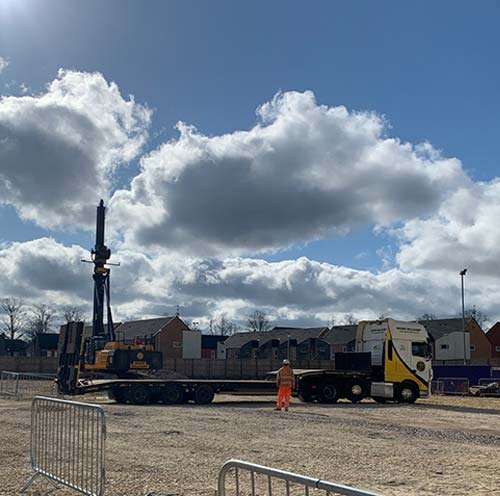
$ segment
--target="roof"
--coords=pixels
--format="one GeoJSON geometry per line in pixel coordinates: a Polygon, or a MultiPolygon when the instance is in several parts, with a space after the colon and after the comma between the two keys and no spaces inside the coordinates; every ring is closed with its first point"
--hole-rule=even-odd
{"type": "Polygon", "coordinates": [[[19,339],[5,339],[5,351],[8,352],[21,352],[26,351],[29,346],[29,343],[23,340],[19,339]]]}
{"type": "Polygon", "coordinates": [[[271,340],[277,340],[281,343],[288,341],[288,339],[295,339],[298,344],[310,338],[320,338],[328,329],[327,327],[305,328],[276,327],[268,331],[256,332],[243,332],[234,334],[225,341],[225,348],[239,348],[247,343],[251,341],[259,341],[260,345],[262,345],[271,340]]]}
{"type": "Polygon", "coordinates": [[[116,328],[117,339],[129,340],[138,337],[155,335],[177,317],[175,316],[167,316],[165,317],[124,322],[116,328]]]}
{"type": "Polygon", "coordinates": [[[223,342],[227,340],[229,336],[215,335],[203,335],[202,333],[202,339],[201,343],[202,349],[217,349],[217,345],[219,342],[223,342]]]}
{"type": "Polygon", "coordinates": [[[51,333],[38,333],[34,336],[37,342],[40,349],[47,350],[57,350],[59,337],[59,334],[51,333]]]}
{"type": "MultiPolygon", "coordinates": [[[[425,320],[419,321],[427,330],[434,340],[438,339],[455,332],[463,332],[463,324],[461,318],[452,318],[450,319],[439,319],[425,320]]],[[[466,326],[470,319],[466,320],[466,326]]]]}
{"type": "Polygon", "coordinates": [[[323,334],[322,338],[331,345],[339,344],[343,345],[355,340],[356,337],[357,325],[353,324],[354,325],[342,325],[334,326],[323,334]]]}

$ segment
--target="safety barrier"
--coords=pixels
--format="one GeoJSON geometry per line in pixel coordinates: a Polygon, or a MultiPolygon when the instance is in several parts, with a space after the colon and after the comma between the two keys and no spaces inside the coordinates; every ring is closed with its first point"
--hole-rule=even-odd
{"type": "Polygon", "coordinates": [[[432,394],[439,395],[469,395],[469,378],[440,378],[432,382],[432,394]]]}
{"type": "Polygon", "coordinates": [[[10,397],[16,399],[23,399],[32,398],[37,395],[44,395],[55,396],[57,392],[54,375],[44,374],[21,373],[2,370],[0,376],[0,395],[10,397]]]}
{"type": "Polygon", "coordinates": [[[22,488],[21,492],[25,492],[38,476],[42,476],[54,483],[64,485],[88,496],[100,496],[104,494],[105,482],[105,449],[106,427],[105,416],[102,407],[95,405],[45,397],[35,397],[32,401],[30,454],[31,466],[35,473],[22,488]]]}
{"type": "Polygon", "coordinates": [[[292,487],[301,486],[305,489],[305,496],[309,496],[309,490],[320,490],[325,492],[327,496],[331,494],[351,496],[381,496],[376,493],[352,487],[334,483],[272,468],[238,460],[228,460],[219,471],[217,496],[228,496],[228,490],[237,496],[241,494],[254,496],[266,493],[270,496],[274,494],[284,494],[290,496],[292,487]],[[228,489],[228,474],[234,470],[234,482],[228,489]],[[242,472],[248,475],[242,478],[242,472]]]}

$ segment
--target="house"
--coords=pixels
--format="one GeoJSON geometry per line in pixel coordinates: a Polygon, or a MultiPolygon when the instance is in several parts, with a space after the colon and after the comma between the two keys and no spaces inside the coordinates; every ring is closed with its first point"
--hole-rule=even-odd
{"type": "Polygon", "coordinates": [[[269,331],[255,332],[243,332],[232,335],[224,343],[226,359],[240,359],[257,358],[266,359],[273,358],[278,359],[289,358],[293,360],[299,359],[304,360],[313,360],[330,359],[330,348],[328,343],[322,339],[322,335],[327,331],[328,327],[310,328],[275,327],[269,331]]]}
{"type": "Polygon", "coordinates": [[[178,315],[163,317],[124,322],[116,328],[116,332],[117,340],[133,343],[137,339],[153,343],[155,350],[163,352],[163,358],[201,358],[201,333],[198,331],[191,331],[178,315]]]}
{"type": "Polygon", "coordinates": [[[212,359],[225,358],[224,349],[224,343],[228,338],[228,336],[216,335],[201,335],[201,358],[212,359]]]}
{"type": "Polygon", "coordinates": [[[492,346],[492,351],[491,358],[500,359],[500,322],[498,322],[487,332],[487,336],[492,346]]]}
{"type": "Polygon", "coordinates": [[[36,333],[33,338],[29,346],[27,353],[31,356],[57,357],[57,353],[59,334],[53,333],[36,333]]]}
{"type": "Polygon", "coordinates": [[[330,345],[331,359],[334,359],[335,353],[344,352],[353,352],[355,349],[355,342],[357,327],[357,325],[353,324],[351,325],[337,325],[326,331],[323,336],[323,339],[330,345]]]}
{"type": "Polygon", "coordinates": [[[3,342],[3,356],[26,356],[27,350],[29,346],[29,343],[21,339],[11,339],[4,337],[3,342]]]}
{"type": "Polygon", "coordinates": [[[491,344],[488,338],[474,318],[467,319],[465,325],[465,336],[462,328],[463,324],[461,318],[452,318],[450,319],[437,319],[422,321],[421,322],[426,328],[431,337],[433,345],[433,358],[435,362],[463,363],[464,359],[464,354],[467,362],[475,364],[488,364],[491,354],[491,344]]]}
{"type": "Polygon", "coordinates": [[[1,333],[0,334],[0,356],[4,356],[6,353],[6,347],[5,343],[6,339],[5,334],[1,333]]]}

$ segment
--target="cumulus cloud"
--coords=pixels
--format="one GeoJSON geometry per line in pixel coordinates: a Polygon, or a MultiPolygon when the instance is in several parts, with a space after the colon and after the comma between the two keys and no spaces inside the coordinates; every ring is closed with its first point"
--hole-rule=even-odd
{"type": "Polygon", "coordinates": [[[145,141],[150,120],[150,110],[134,102],[133,97],[124,100],[116,83],[108,83],[100,73],[86,73],[60,70],[56,79],[49,84],[45,92],[36,96],[9,96],[0,99],[0,203],[13,205],[21,217],[35,222],[41,226],[51,228],[63,225],[90,226],[93,222],[95,205],[100,196],[106,198],[109,194],[113,172],[121,165],[136,157],[145,141]]]}
{"type": "Polygon", "coordinates": [[[9,65],[9,61],[7,58],[0,56],[0,75],[9,65]]]}
{"type": "MultiPolygon", "coordinates": [[[[224,260],[204,259],[163,254],[150,256],[128,250],[117,252],[114,258],[123,262],[122,266],[112,269],[111,281],[113,310],[116,320],[162,315],[174,312],[177,304],[181,306],[181,314],[187,321],[196,320],[206,324],[209,316],[224,314],[243,325],[247,315],[257,308],[264,310],[275,323],[298,325],[326,325],[332,318],[339,323],[348,314],[360,318],[375,318],[382,314],[404,319],[413,319],[425,313],[449,315],[459,311],[460,302],[456,276],[447,277],[422,271],[406,272],[398,268],[377,273],[313,261],[306,258],[276,262],[236,257],[224,260]]],[[[19,297],[34,302],[43,302],[58,307],[70,304],[85,307],[90,316],[92,300],[91,266],[78,262],[87,255],[86,250],[76,246],[64,246],[48,237],[24,243],[13,243],[0,249],[0,294],[19,297]]],[[[493,317],[499,316],[493,294],[498,294],[500,287],[496,281],[488,286],[477,284],[467,289],[470,302],[482,302],[481,309],[493,317]]]]}
{"type": "Polygon", "coordinates": [[[409,271],[457,272],[464,267],[469,268],[471,278],[478,275],[483,284],[490,278],[497,278],[500,271],[500,227],[497,222],[500,217],[500,181],[498,178],[488,182],[478,182],[452,192],[440,206],[436,214],[426,219],[414,219],[409,221],[397,232],[401,240],[397,261],[402,268],[409,271]]]}
{"type": "Polygon", "coordinates": [[[126,220],[126,239],[134,245],[167,247],[179,247],[192,253],[210,254],[251,253],[279,248],[295,243],[320,238],[332,233],[348,231],[354,224],[384,225],[434,213],[448,190],[468,181],[457,159],[444,158],[428,144],[415,146],[387,136],[383,118],[373,113],[350,112],[344,107],[328,107],[317,104],[311,91],[281,93],[258,109],[259,123],[250,130],[210,137],[183,123],[178,124],[180,138],[164,144],[141,160],[141,172],[132,182],[129,190],[116,191],[111,202],[119,217],[126,220]]]}

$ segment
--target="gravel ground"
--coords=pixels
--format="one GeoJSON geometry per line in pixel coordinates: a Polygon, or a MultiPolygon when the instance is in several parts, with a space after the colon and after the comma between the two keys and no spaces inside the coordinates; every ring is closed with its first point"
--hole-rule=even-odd
{"type": "MultiPolygon", "coordinates": [[[[294,402],[290,412],[273,412],[271,399],[219,396],[213,405],[151,406],[140,407],[115,404],[106,399],[96,397],[93,401],[104,405],[107,418],[107,496],[214,495],[218,470],[226,459],[236,458],[376,491],[388,495],[500,495],[500,399],[437,397],[421,400],[416,405],[380,405],[368,401],[361,404],[311,405],[294,402]]],[[[28,457],[29,445],[30,403],[0,400],[0,495],[14,495],[30,474],[28,457]]],[[[34,496],[47,494],[51,486],[40,479],[27,494],[34,496]]],[[[55,495],[75,494],[62,489],[51,493],[55,495]]]]}

